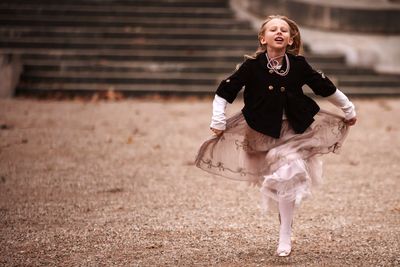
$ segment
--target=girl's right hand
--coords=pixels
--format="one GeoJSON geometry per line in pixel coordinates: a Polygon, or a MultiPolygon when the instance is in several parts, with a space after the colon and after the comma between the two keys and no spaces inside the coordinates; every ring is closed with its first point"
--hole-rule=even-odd
{"type": "Polygon", "coordinates": [[[220,130],[210,127],[210,130],[216,134],[218,136],[222,135],[224,131],[222,130],[220,130]]]}
{"type": "Polygon", "coordinates": [[[355,124],[357,120],[357,118],[355,117],[352,118],[347,120],[345,118],[344,122],[348,125],[351,126],[355,125],[355,124]]]}

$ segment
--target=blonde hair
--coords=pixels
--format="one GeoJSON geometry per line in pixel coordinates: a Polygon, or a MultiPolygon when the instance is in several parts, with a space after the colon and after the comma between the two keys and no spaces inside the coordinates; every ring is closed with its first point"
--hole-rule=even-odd
{"type": "MultiPolygon", "coordinates": [[[[297,24],[292,20],[286,17],[287,16],[277,15],[272,15],[267,17],[267,18],[262,24],[259,31],[258,35],[259,45],[256,51],[250,58],[254,58],[258,56],[259,54],[264,53],[265,53],[267,49],[267,45],[265,44],[261,44],[261,38],[264,36],[266,29],[265,25],[273,19],[280,19],[284,21],[289,25],[290,31],[290,35],[293,40],[292,44],[287,46],[286,51],[288,53],[290,53],[294,55],[299,55],[302,51],[302,43],[299,28],[297,24]]],[[[244,57],[248,57],[250,56],[246,56],[244,57]]]]}

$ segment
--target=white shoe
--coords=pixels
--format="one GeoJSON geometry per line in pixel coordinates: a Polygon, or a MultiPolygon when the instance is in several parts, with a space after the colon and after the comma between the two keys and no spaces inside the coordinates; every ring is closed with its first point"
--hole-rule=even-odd
{"type": "Polygon", "coordinates": [[[290,255],[291,251],[291,234],[289,233],[285,233],[287,234],[280,234],[279,240],[279,244],[277,250],[277,255],[281,257],[286,257],[290,255]]]}
{"type": "MultiPolygon", "coordinates": [[[[277,250],[277,255],[280,257],[286,257],[290,255],[291,251],[291,238],[293,221],[292,219],[290,229],[285,230],[287,231],[282,232],[281,233],[282,229],[280,229],[279,234],[279,244],[277,250]]],[[[278,213],[280,225],[281,223],[281,217],[279,212],[279,215],[278,213]]]]}
{"type": "Polygon", "coordinates": [[[286,257],[290,255],[291,251],[291,247],[285,248],[286,249],[280,248],[278,247],[277,251],[277,255],[280,257],[286,257]]]}

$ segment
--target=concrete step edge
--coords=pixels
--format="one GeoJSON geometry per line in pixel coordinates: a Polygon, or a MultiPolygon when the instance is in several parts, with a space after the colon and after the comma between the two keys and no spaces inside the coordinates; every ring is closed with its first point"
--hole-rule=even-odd
{"type": "Polygon", "coordinates": [[[255,49],[257,44],[254,40],[240,40],[233,42],[230,40],[199,40],[194,44],[192,39],[148,39],[138,38],[120,37],[116,38],[94,37],[72,37],[68,38],[64,37],[4,37],[0,39],[0,43],[19,43],[28,45],[31,44],[96,44],[119,45],[157,45],[180,46],[188,46],[192,45],[210,47],[217,49],[221,46],[236,46],[241,47],[245,46],[249,47],[250,46],[255,49]]]}
{"type": "MultiPolygon", "coordinates": [[[[111,78],[119,78],[163,79],[181,79],[185,80],[206,79],[213,79],[218,76],[222,79],[230,74],[225,72],[211,74],[207,72],[184,73],[179,71],[173,72],[165,72],[145,70],[139,71],[127,71],[123,72],[119,71],[82,71],[60,70],[47,70],[49,71],[34,70],[24,73],[24,76],[29,77],[37,76],[42,77],[72,77],[83,78],[87,77],[90,78],[94,77],[111,78]]],[[[382,76],[360,75],[338,75],[333,77],[338,80],[341,84],[350,83],[380,83],[385,84],[392,83],[400,85],[400,78],[396,76],[382,76]]]]}
{"type": "MultiPolygon", "coordinates": [[[[139,61],[129,61],[123,62],[119,61],[99,60],[77,60],[63,61],[47,59],[37,60],[28,60],[30,59],[24,61],[24,65],[35,67],[45,66],[62,67],[68,68],[69,67],[94,67],[127,68],[125,69],[133,68],[138,69],[138,68],[158,70],[160,71],[164,70],[170,70],[175,69],[179,70],[191,68],[228,68],[233,70],[235,67],[231,62],[214,62],[210,65],[208,62],[178,63],[159,62],[139,61]]],[[[306,57],[315,69],[320,69],[326,72],[340,71],[344,73],[348,73],[351,71],[375,75],[379,75],[378,73],[374,73],[373,70],[364,68],[357,68],[349,66],[344,66],[340,63],[329,63],[331,62],[323,63],[313,64],[313,59],[306,57]]]]}
{"type": "MultiPolygon", "coordinates": [[[[189,85],[167,85],[153,84],[137,85],[127,84],[121,85],[109,83],[103,83],[99,84],[93,83],[76,83],[78,84],[70,83],[63,84],[51,83],[37,83],[33,84],[23,82],[18,85],[17,92],[21,93],[26,92],[34,93],[44,91],[86,91],[84,90],[93,91],[106,91],[110,90],[121,91],[126,91],[150,93],[167,92],[173,93],[176,92],[191,94],[196,93],[205,93],[214,94],[215,90],[216,89],[209,86],[189,85]]],[[[400,88],[372,87],[368,88],[362,87],[345,87],[340,89],[350,96],[368,96],[391,95],[400,96],[400,88]]],[[[310,94],[310,91],[305,93],[310,94]]]]}
{"type": "MultiPolygon", "coordinates": [[[[214,0],[204,0],[200,1],[194,0],[175,0],[171,1],[157,0],[112,0],[112,4],[134,5],[134,6],[138,4],[142,6],[144,4],[180,4],[178,3],[185,4],[189,3],[196,4],[218,4],[226,7],[229,1],[224,0],[220,1],[214,0]]],[[[105,1],[82,0],[58,0],[56,5],[69,5],[72,3],[76,3],[80,4],[84,3],[90,5],[103,5],[105,1]]],[[[39,5],[46,4],[54,4],[54,0],[36,0],[32,3],[32,0],[13,0],[13,4],[18,4],[22,5],[25,4],[35,4],[39,5]]]]}
{"type": "MultiPolygon", "coordinates": [[[[91,71],[124,72],[140,72],[165,73],[171,73],[175,72],[186,73],[224,73],[228,74],[233,72],[235,68],[234,64],[230,63],[216,65],[205,62],[194,62],[191,64],[169,64],[146,62],[151,64],[131,65],[126,64],[122,66],[118,65],[96,64],[87,64],[83,61],[82,64],[54,63],[52,64],[42,63],[34,64],[23,62],[25,72],[26,71],[91,71]],[[206,63],[200,66],[196,63],[206,63]]],[[[341,75],[362,76],[369,75],[386,76],[382,74],[375,74],[370,70],[364,70],[353,69],[336,69],[324,71],[328,77],[340,77],[341,75]]]]}
{"type": "Polygon", "coordinates": [[[247,54],[250,52],[241,50],[205,51],[191,51],[175,50],[171,51],[153,50],[144,50],[122,49],[54,49],[34,48],[30,49],[12,48],[0,48],[0,54],[25,54],[48,55],[52,56],[73,55],[91,56],[102,55],[128,56],[147,57],[178,57],[200,58],[213,57],[232,57],[241,58],[241,55],[247,54]]]}
{"type": "Polygon", "coordinates": [[[170,73],[150,72],[115,72],[93,71],[30,71],[24,73],[23,76],[26,77],[54,78],[95,78],[129,79],[167,80],[215,80],[216,77],[221,76],[221,79],[228,75],[222,73],[218,74],[200,73],[186,73],[174,72],[170,73]]]}
{"type": "Polygon", "coordinates": [[[107,12],[130,13],[136,14],[139,13],[157,13],[161,14],[166,13],[173,13],[182,14],[186,13],[191,14],[219,14],[223,15],[233,13],[230,9],[226,7],[175,7],[161,6],[157,7],[151,6],[132,7],[128,5],[109,4],[105,3],[101,6],[93,5],[57,5],[58,4],[50,5],[20,4],[0,3],[0,12],[8,13],[13,11],[24,12],[33,12],[38,11],[42,14],[44,11],[63,12],[70,11],[79,13],[82,12],[107,12]]]}
{"type": "MultiPolygon", "coordinates": [[[[102,22],[104,23],[109,22],[130,23],[134,24],[141,23],[146,23],[150,25],[159,25],[175,23],[180,23],[183,25],[216,25],[221,24],[230,25],[234,25],[249,24],[243,21],[239,21],[229,18],[214,18],[211,20],[206,20],[203,18],[171,18],[149,17],[133,17],[103,16],[98,18],[94,17],[80,16],[69,16],[65,15],[61,17],[59,16],[49,16],[37,15],[31,14],[33,15],[4,15],[0,16],[0,21],[17,21],[36,22],[40,21],[47,22],[77,22],[81,22],[83,27],[87,22],[102,22]]],[[[52,25],[47,25],[50,27],[52,25]]]]}
{"type": "Polygon", "coordinates": [[[21,91],[22,87],[25,90],[29,89],[30,91],[41,90],[78,90],[76,91],[85,90],[101,90],[130,91],[159,92],[163,91],[172,92],[215,92],[215,88],[211,88],[210,86],[194,85],[173,85],[151,84],[124,84],[100,83],[102,84],[94,83],[36,83],[34,84],[21,82],[18,86],[17,90],[21,91]]]}
{"type": "MultiPolygon", "coordinates": [[[[243,55],[253,53],[253,51],[230,50],[218,51],[185,51],[179,50],[173,51],[151,50],[139,50],[133,51],[130,49],[119,49],[115,50],[111,49],[73,49],[69,50],[61,49],[43,49],[39,48],[31,49],[24,49],[0,48],[0,54],[31,54],[57,57],[65,55],[80,55],[84,56],[99,55],[133,56],[137,56],[146,57],[144,56],[153,57],[167,56],[174,57],[184,57],[201,58],[214,57],[226,58],[230,57],[232,58],[243,59],[243,55]]],[[[323,62],[327,61],[332,63],[335,61],[342,62],[344,56],[340,55],[332,54],[330,55],[322,55],[324,56],[314,55],[308,56],[307,60],[317,61],[319,60],[323,62]]],[[[222,60],[218,58],[219,59],[214,61],[222,60]]]]}
{"type": "MultiPolygon", "coordinates": [[[[153,35],[161,35],[165,36],[170,35],[184,35],[182,36],[191,35],[214,35],[219,36],[223,35],[230,36],[243,36],[248,37],[257,41],[255,32],[243,29],[215,29],[193,28],[170,29],[152,28],[133,27],[129,26],[121,27],[58,27],[51,26],[47,27],[41,27],[39,28],[26,26],[13,29],[9,27],[0,27],[0,34],[12,33],[11,38],[24,37],[22,34],[32,33],[36,34],[43,33],[49,34],[50,33],[70,33],[80,35],[87,33],[92,34],[98,33],[103,34],[108,33],[115,34],[120,33],[118,34],[153,35]]],[[[47,36],[38,36],[44,38],[47,36]]]]}

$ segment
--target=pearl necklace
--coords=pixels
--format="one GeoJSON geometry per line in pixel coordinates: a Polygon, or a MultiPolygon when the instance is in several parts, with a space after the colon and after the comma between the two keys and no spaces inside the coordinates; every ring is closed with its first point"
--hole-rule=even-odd
{"type": "Polygon", "coordinates": [[[279,63],[277,59],[278,59],[284,56],[278,56],[270,59],[267,53],[265,53],[266,56],[268,61],[267,66],[268,69],[271,70],[277,74],[281,76],[286,76],[288,73],[290,69],[290,63],[288,57],[286,53],[284,55],[286,62],[287,66],[285,71],[279,71],[278,69],[279,63]]]}

